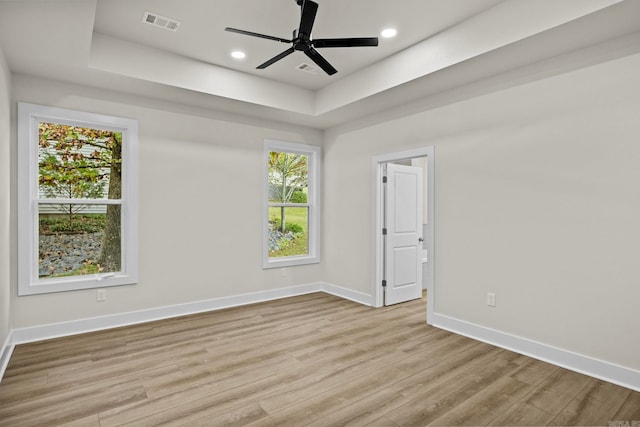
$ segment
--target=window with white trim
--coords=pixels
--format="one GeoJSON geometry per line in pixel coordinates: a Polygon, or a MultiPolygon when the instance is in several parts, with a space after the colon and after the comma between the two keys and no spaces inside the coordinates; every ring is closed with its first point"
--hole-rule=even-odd
{"type": "Polygon", "coordinates": [[[263,225],[263,268],[282,267],[315,263],[319,263],[319,215],[320,147],[316,146],[283,142],[270,140],[264,140],[264,196],[263,225]]]}
{"type": "Polygon", "coordinates": [[[136,120],[24,103],[18,103],[18,292],[19,296],[130,284],[137,283],[137,155],[138,133],[136,120]]]}

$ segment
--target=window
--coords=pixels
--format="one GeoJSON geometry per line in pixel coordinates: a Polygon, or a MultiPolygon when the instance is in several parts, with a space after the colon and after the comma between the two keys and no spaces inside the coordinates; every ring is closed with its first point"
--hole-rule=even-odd
{"type": "Polygon", "coordinates": [[[137,121],[128,119],[23,103],[18,104],[18,295],[28,295],[137,283],[137,121]]]}
{"type": "Polygon", "coordinates": [[[264,144],[264,187],[263,268],[281,267],[314,263],[319,263],[319,193],[320,147],[266,140],[264,144]]]}

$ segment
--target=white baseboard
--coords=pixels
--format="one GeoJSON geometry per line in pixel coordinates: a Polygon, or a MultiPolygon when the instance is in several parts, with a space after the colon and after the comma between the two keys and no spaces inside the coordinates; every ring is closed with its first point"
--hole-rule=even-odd
{"type": "Polygon", "coordinates": [[[277,299],[323,291],[323,283],[319,282],[253,293],[232,296],[162,307],[98,317],[81,319],[66,322],[13,329],[13,345],[102,330],[192,314],[257,303],[277,299]]]}
{"type": "Polygon", "coordinates": [[[366,305],[371,305],[371,296],[359,292],[322,282],[316,282],[295,286],[247,294],[238,295],[150,309],[91,318],[80,319],[66,322],[14,329],[12,333],[12,341],[13,345],[108,329],[175,317],[217,310],[316,292],[324,292],[366,305]]]}
{"type": "Polygon", "coordinates": [[[366,294],[323,282],[317,282],[255,293],[237,295],[188,303],[98,317],[81,319],[53,324],[48,324],[24,328],[18,328],[11,331],[0,353],[0,380],[1,380],[12,353],[15,345],[119,327],[193,314],[223,309],[316,292],[324,292],[365,305],[371,305],[371,296],[366,294]]]}
{"type": "Polygon", "coordinates": [[[607,362],[541,343],[475,324],[439,314],[434,312],[432,325],[461,335],[525,355],[580,373],[640,392],[640,371],[607,362]]]}
{"type": "Polygon", "coordinates": [[[345,288],[325,282],[323,285],[323,291],[330,294],[368,306],[372,306],[373,301],[373,297],[371,295],[345,288]]]}
{"type": "Polygon", "coordinates": [[[13,333],[14,332],[10,331],[3,345],[0,349],[0,382],[3,377],[5,371],[7,367],[13,351],[15,345],[13,342],[13,333]]]}
{"type": "MultiPolygon", "coordinates": [[[[372,306],[373,296],[324,282],[318,282],[285,288],[213,299],[112,315],[11,330],[0,352],[0,381],[3,376],[15,345],[141,323],[256,303],[317,292],[324,292],[365,305],[372,306]]],[[[640,392],[640,371],[624,367],[523,338],[443,315],[434,313],[432,319],[433,326],[475,339],[581,373],[635,390],[640,392]]]]}

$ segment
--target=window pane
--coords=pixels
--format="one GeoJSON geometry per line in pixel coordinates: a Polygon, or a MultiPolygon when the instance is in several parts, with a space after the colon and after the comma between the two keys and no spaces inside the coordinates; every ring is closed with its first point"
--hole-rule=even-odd
{"type": "Polygon", "coordinates": [[[308,231],[309,207],[269,207],[269,257],[299,256],[308,254],[308,231]]]}
{"type": "Polygon", "coordinates": [[[308,179],[308,156],[303,154],[296,154],[292,153],[271,151],[269,154],[269,171],[268,175],[269,183],[269,201],[273,203],[307,203],[308,179]]]}
{"type": "Polygon", "coordinates": [[[122,133],[105,130],[42,122],[38,125],[38,173],[39,198],[48,198],[121,199],[121,193],[122,133]]]}
{"type": "Polygon", "coordinates": [[[121,242],[120,205],[95,205],[39,204],[39,248],[38,275],[40,279],[101,273],[116,272],[121,271],[121,242]]]}

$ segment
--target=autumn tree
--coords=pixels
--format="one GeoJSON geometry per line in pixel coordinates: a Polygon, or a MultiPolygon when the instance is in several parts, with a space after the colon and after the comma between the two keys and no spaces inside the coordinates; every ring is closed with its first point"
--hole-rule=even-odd
{"type": "MultiPolygon", "coordinates": [[[[105,187],[108,199],[121,199],[122,133],[113,131],[49,123],[39,123],[39,187],[46,197],[54,199],[95,199],[104,197],[105,187]]],[[[105,226],[101,255],[98,261],[104,271],[120,271],[120,206],[108,204],[106,209],[105,226]]],[[[69,215],[69,221],[73,221],[73,215],[87,205],[69,203],[57,205],[69,215]]]]}
{"type": "MultiPolygon", "coordinates": [[[[280,203],[291,203],[292,196],[295,192],[307,187],[308,171],[308,156],[302,154],[298,154],[282,152],[269,152],[269,181],[270,201],[280,203]]],[[[285,207],[281,205],[280,227],[280,231],[285,232],[286,226],[285,207]]]]}
{"type": "MultiPolygon", "coordinates": [[[[60,136],[59,125],[46,124],[42,123],[40,127],[39,156],[39,187],[47,198],[56,199],[78,199],[99,198],[103,197],[105,184],[106,174],[93,165],[94,161],[90,161],[87,157],[79,151],[84,144],[74,144],[67,140],[60,141],[52,139],[60,136]]],[[[69,229],[73,229],[73,215],[85,207],[80,204],[69,203],[52,205],[59,211],[68,215],[69,229]]]]}

